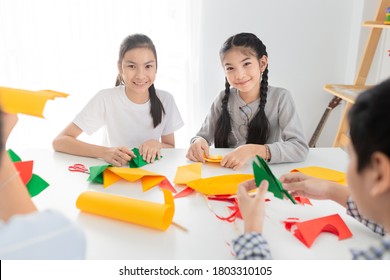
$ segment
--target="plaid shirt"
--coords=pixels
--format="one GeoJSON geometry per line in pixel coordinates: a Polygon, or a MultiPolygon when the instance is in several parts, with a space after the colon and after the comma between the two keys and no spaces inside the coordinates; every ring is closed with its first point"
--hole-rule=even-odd
{"type": "MultiPolygon", "coordinates": [[[[386,234],[384,228],[370,220],[365,218],[360,215],[356,206],[350,196],[347,202],[347,213],[365,225],[374,232],[383,236],[381,242],[378,246],[363,250],[351,250],[353,260],[354,259],[363,259],[367,260],[372,259],[390,259],[390,234],[386,234]]],[[[272,259],[268,243],[260,233],[250,232],[242,235],[232,241],[234,251],[237,259],[252,259],[250,260],[259,259],[272,259]]]]}

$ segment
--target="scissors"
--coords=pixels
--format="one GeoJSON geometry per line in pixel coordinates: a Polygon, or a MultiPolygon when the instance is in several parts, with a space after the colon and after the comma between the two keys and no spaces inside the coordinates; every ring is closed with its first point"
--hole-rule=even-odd
{"type": "Polygon", "coordinates": [[[72,172],[78,172],[85,173],[89,174],[90,173],[86,167],[85,166],[85,165],[78,163],[77,163],[73,165],[68,167],[68,170],[72,172]]]}

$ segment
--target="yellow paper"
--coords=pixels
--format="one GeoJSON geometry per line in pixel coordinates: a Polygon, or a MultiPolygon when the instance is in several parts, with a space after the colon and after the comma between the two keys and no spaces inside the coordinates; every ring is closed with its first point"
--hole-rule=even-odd
{"type": "Polygon", "coordinates": [[[297,168],[290,171],[293,172],[300,172],[310,176],[322,179],[333,181],[343,185],[346,185],[346,177],[345,173],[335,170],[322,167],[314,166],[311,166],[307,167],[297,168]]]}
{"type": "Polygon", "coordinates": [[[39,117],[43,117],[43,110],[47,100],[52,100],[57,97],[66,97],[69,95],[65,93],[48,90],[33,91],[18,89],[4,87],[0,87],[0,105],[5,112],[8,113],[15,114],[20,113],[39,117]]]}
{"type": "Polygon", "coordinates": [[[176,184],[186,184],[191,181],[196,180],[201,178],[202,167],[202,163],[198,162],[200,163],[195,163],[183,166],[178,166],[174,180],[175,185],[176,184]]]}
{"type": "Polygon", "coordinates": [[[165,204],[160,204],[153,202],[139,200],[121,196],[99,192],[88,191],[81,193],[76,202],[76,207],[82,211],[102,216],[149,227],[161,230],[166,230],[171,225],[174,214],[174,202],[172,194],[170,191],[163,189],[165,204]]]}
{"type": "Polygon", "coordinates": [[[237,193],[238,185],[242,182],[254,178],[254,174],[233,174],[229,175],[224,175],[205,178],[192,181],[188,182],[187,186],[197,191],[206,195],[232,195],[237,193]]]}
{"type": "Polygon", "coordinates": [[[222,155],[209,155],[208,159],[207,157],[204,157],[204,159],[206,162],[215,163],[219,163],[221,162],[223,158],[222,155]]]}
{"type": "Polygon", "coordinates": [[[134,182],[141,179],[143,188],[143,191],[146,191],[160,183],[166,177],[140,168],[116,167],[109,167],[103,171],[104,183],[104,188],[105,188],[118,181],[121,179],[124,179],[131,182],[134,182]]]}

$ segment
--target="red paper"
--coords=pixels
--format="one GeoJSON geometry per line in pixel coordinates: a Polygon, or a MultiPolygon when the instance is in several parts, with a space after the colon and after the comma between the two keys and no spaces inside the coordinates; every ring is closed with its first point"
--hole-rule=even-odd
{"type": "Polygon", "coordinates": [[[306,197],[300,196],[295,196],[294,198],[296,202],[297,202],[302,205],[309,204],[307,205],[312,205],[311,201],[306,197]]]}
{"type": "Polygon", "coordinates": [[[165,177],[166,178],[162,180],[159,185],[160,187],[161,188],[166,189],[172,192],[173,193],[177,193],[176,189],[173,187],[169,180],[165,177]]]}
{"type": "Polygon", "coordinates": [[[195,190],[191,188],[188,187],[186,188],[180,192],[175,195],[174,198],[180,198],[185,197],[194,192],[195,190]]]}
{"type": "Polygon", "coordinates": [[[22,180],[25,185],[29,182],[32,176],[33,172],[33,161],[21,161],[17,162],[14,162],[15,167],[18,171],[22,180]]]}
{"type": "Polygon", "coordinates": [[[300,241],[310,248],[313,243],[318,236],[322,232],[328,232],[337,235],[341,241],[352,236],[351,232],[345,223],[339,215],[338,213],[333,215],[327,216],[302,222],[297,221],[295,222],[291,219],[284,221],[286,228],[291,231],[292,226],[296,226],[294,234],[300,241]]]}

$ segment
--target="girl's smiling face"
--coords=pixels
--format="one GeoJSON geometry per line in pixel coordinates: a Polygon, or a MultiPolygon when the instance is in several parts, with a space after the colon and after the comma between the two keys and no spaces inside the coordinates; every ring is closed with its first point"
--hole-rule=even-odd
{"type": "Polygon", "coordinates": [[[259,95],[259,91],[261,78],[261,74],[265,69],[267,65],[267,60],[266,55],[259,59],[247,48],[241,47],[235,47],[225,53],[222,59],[222,63],[224,68],[226,77],[230,85],[238,89],[242,93],[250,93],[254,95],[259,95]]]}
{"type": "Polygon", "coordinates": [[[124,82],[126,86],[126,93],[138,93],[143,94],[148,93],[148,89],[154,82],[156,77],[157,67],[156,59],[153,52],[148,48],[135,48],[130,50],[125,53],[121,63],[118,66],[119,73],[121,74],[124,82]]]}

